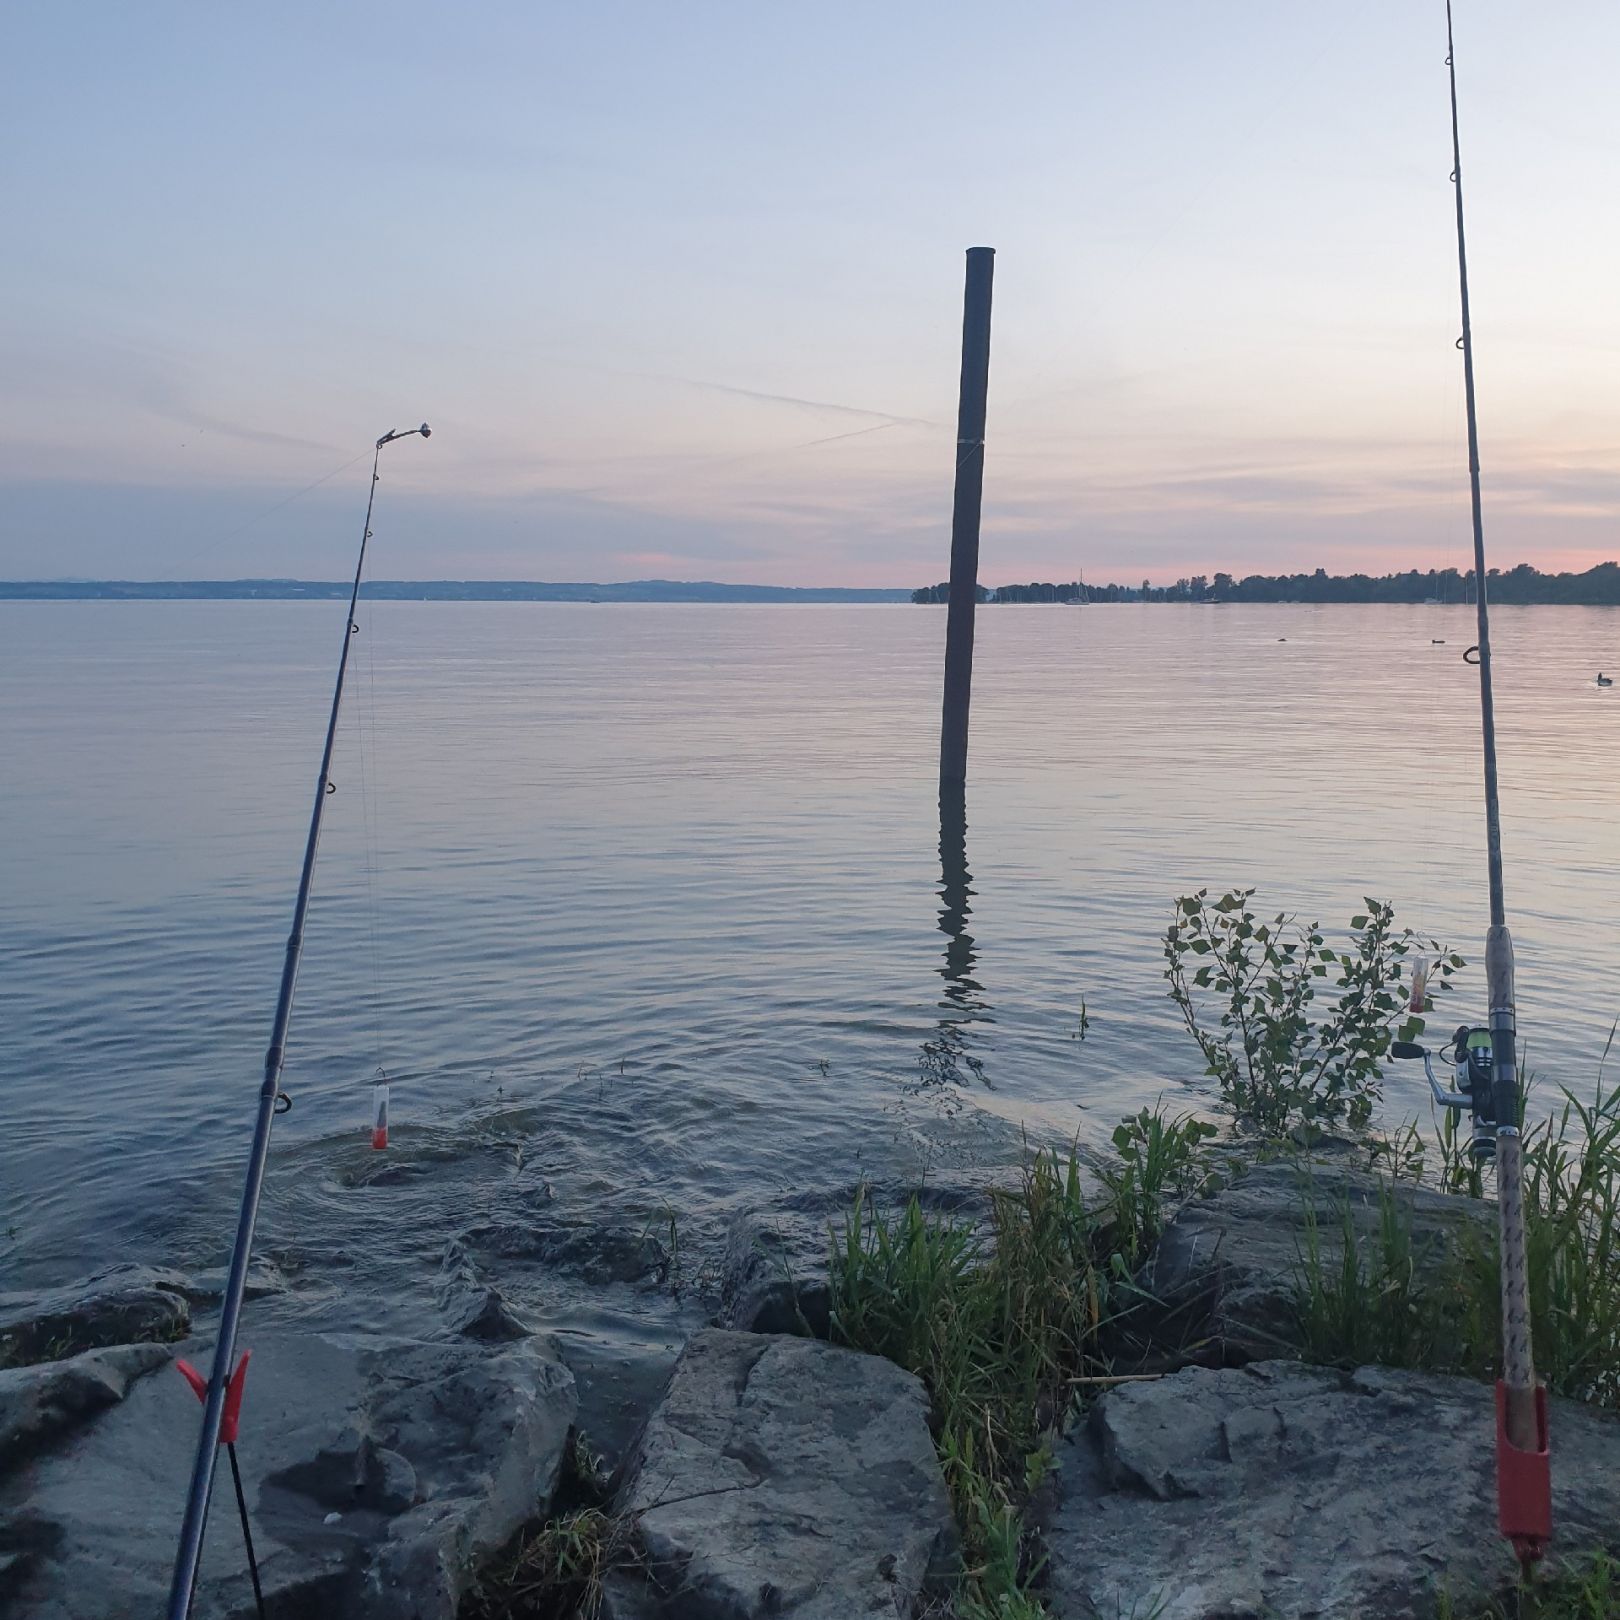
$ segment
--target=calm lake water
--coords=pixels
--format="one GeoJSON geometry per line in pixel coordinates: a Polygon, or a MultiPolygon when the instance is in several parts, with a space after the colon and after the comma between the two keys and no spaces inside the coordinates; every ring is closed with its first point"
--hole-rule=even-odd
{"type": "MultiPolygon", "coordinates": [[[[1159,940],[1177,894],[1241,884],[1341,931],[1365,893],[1393,898],[1399,918],[1478,956],[1486,909],[1471,610],[1452,607],[1001,607],[980,612],[964,886],[942,883],[935,783],[943,608],[398,604],[364,606],[285,1083],[297,1106],[278,1128],[264,1210],[266,1241],[293,1255],[323,1241],[357,1280],[325,1296],[345,1308],[404,1255],[430,1274],[454,1220],[517,1195],[710,1233],[759,1191],[1010,1160],[1022,1129],[1101,1142],[1122,1113],[1155,1100],[1208,1107],[1199,1061],[1163,992],[1159,940]],[[370,1083],[380,1064],[391,1074],[397,1158],[366,1149],[370,1083]]],[[[7,1287],[38,1287],[125,1258],[217,1266],[225,1257],[314,778],[342,610],[334,603],[0,605],[0,1084],[0,1267],[7,1287]]],[[[1504,607],[1495,616],[1507,882],[1530,1067],[1589,1088],[1619,1003],[1614,922],[1620,911],[1620,689],[1598,690],[1594,672],[1620,666],[1620,613],[1504,607]]],[[[1458,1018],[1481,1013],[1482,974],[1471,964],[1453,1001],[1458,1018]]],[[[1393,1111],[1419,1111],[1421,1075],[1392,1077],[1393,1111]]]]}

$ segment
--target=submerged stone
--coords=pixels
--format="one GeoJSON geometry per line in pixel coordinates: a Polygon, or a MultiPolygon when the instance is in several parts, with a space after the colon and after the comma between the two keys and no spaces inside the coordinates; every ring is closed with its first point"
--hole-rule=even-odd
{"type": "Polygon", "coordinates": [[[484,1222],[463,1231],[455,1241],[456,1246],[481,1258],[538,1264],[596,1286],[665,1280],[670,1262],[668,1251],[649,1231],[625,1225],[533,1225],[522,1221],[484,1222]]]}

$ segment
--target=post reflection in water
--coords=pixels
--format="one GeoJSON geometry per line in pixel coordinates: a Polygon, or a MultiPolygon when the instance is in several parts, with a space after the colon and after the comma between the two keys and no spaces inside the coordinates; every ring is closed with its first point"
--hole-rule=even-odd
{"type": "Polygon", "coordinates": [[[995,1019],[973,970],[978,956],[974,936],[966,929],[971,916],[971,874],[967,866],[965,795],[961,788],[947,788],[941,792],[939,845],[941,865],[939,928],[948,937],[940,973],[945,983],[937,1032],[923,1043],[919,1064],[924,1085],[959,1084],[965,1073],[989,1085],[982,1059],[970,1048],[970,1025],[995,1019]]]}

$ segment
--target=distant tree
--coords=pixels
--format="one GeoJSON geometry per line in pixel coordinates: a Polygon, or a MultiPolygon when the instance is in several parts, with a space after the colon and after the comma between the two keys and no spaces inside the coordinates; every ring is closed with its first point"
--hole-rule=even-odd
{"type": "MultiPolygon", "coordinates": [[[[1144,579],[1139,589],[1120,585],[1094,585],[1082,591],[1079,584],[1037,584],[1004,586],[995,596],[998,601],[1176,601],[1213,599],[1232,602],[1328,602],[1407,603],[1434,599],[1455,605],[1473,600],[1473,570],[1461,574],[1456,568],[1422,571],[1411,569],[1375,577],[1362,573],[1332,577],[1320,566],[1309,573],[1246,576],[1239,580],[1224,572],[1215,573],[1212,591],[1204,575],[1180,579],[1172,586],[1156,587],[1144,579]]],[[[1531,564],[1521,563],[1505,571],[1491,570],[1487,579],[1492,599],[1507,604],[1584,604],[1620,606],[1620,562],[1607,561],[1581,573],[1542,574],[1531,564]]],[[[912,591],[913,602],[948,602],[947,583],[912,591]]],[[[27,587],[0,587],[0,594],[23,592],[27,587]]],[[[980,585],[977,599],[990,600],[990,592],[980,585]]]]}

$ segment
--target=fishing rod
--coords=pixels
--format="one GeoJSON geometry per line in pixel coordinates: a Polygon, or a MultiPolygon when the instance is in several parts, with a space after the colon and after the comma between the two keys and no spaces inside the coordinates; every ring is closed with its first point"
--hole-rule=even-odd
{"type": "Polygon", "coordinates": [[[187,1620],[193,1600],[222,1430],[228,1426],[233,1443],[248,1357],[231,1370],[274,1117],[290,1110],[291,1100],[279,1088],[303,942],[304,930],[326,800],[336,789],[330,774],[352,638],[358,631],[356,613],[383,446],[412,435],[431,436],[428,424],[406,431],[391,430],[376,441],[369,494],[296,899],[258,1101],[257,1114],[213,1360],[167,1608],[167,1620],[187,1620]]]}
{"type": "Polygon", "coordinates": [[[1545,1390],[1537,1383],[1534,1366],[1524,1220],[1520,1092],[1516,1069],[1516,1027],[1513,949],[1505,912],[1490,637],[1457,94],[1451,0],[1446,1],[1453,168],[1462,332],[1457,345],[1463,355],[1476,590],[1477,648],[1479,678],[1490,917],[1485,950],[1500,1241],[1502,1338],[1502,1374],[1497,1384],[1497,1474],[1499,1527],[1526,1568],[1543,1554],[1551,1533],[1550,1471],[1545,1390]]]}

